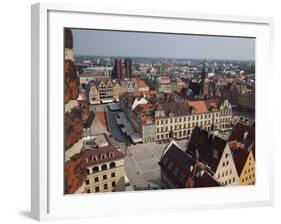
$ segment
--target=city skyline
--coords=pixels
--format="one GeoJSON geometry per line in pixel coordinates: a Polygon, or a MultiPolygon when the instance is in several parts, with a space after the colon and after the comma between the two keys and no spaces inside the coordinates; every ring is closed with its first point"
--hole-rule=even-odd
{"type": "Polygon", "coordinates": [[[255,38],[237,37],[205,36],[200,35],[178,34],[155,33],[139,32],[117,31],[94,30],[82,29],[72,29],[73,33],[74,43],[73,48],[76,55],[108,57],[121,57],[144,58],[160,58],[203,59],[205,58],[209,60],[230,60],[253,61],[255,60],[255,38]]]}

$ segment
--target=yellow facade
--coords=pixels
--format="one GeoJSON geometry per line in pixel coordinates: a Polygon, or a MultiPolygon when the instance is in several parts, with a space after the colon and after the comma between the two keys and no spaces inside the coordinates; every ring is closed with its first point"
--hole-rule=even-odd
{"type": "Polygon", "coordinates": [[[255,183],[255,161],[252,150],[250,152],[247,159],[245,163],[242,171],[240,175],[240,185],[254,185],[255,183]]]}

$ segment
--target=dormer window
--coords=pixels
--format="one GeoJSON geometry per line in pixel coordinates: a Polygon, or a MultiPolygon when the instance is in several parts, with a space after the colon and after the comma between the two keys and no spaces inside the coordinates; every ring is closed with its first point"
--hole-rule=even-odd
{"type": "Polygon", "coordinates": [[[101,159],[105,159],[106,157],[105,153],[104,155],[103,153],[101,156],[101,159]]]}
{"type": "Polygon", "coordinates": [[[110,157],[113,157],[114,155],[113,151],[112,153],[111,151],[109,154],[110,157]]]}
{"type": "Polygon", "coordinates": [[[92,161],[96,161],[97,160],[97,156],[93,156],[92,159],[92,161]]]}

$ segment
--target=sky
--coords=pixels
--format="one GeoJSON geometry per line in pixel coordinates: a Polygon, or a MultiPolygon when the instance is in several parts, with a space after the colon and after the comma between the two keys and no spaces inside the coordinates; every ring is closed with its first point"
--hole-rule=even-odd
{"type": "Polygon", "coordinates": [[[73,46],[75,55],[100,56],[140,57],[173,58],[193,58],[204,59],[206,54],[206,59],[242,60],[255,60],[255,38],[228,37],[179,34],[155,33],[136,32],[114,31],[93,30],[81,29],[72,29],[73,35],[73,46]]]}

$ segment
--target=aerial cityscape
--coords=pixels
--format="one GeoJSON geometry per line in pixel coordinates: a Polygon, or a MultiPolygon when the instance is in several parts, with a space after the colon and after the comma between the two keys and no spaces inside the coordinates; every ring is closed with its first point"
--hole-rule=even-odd
{"type": "Polygon", "coordinates": [[[255,185],[255,45],[255,38],[222,37],[134,32],[87,30],[65,28],[64,33],[64,155],[65,162],[64,171],[64,194],[79,194],[112,192],[211,187],[225,187],[241,185],[255,185]]]}

